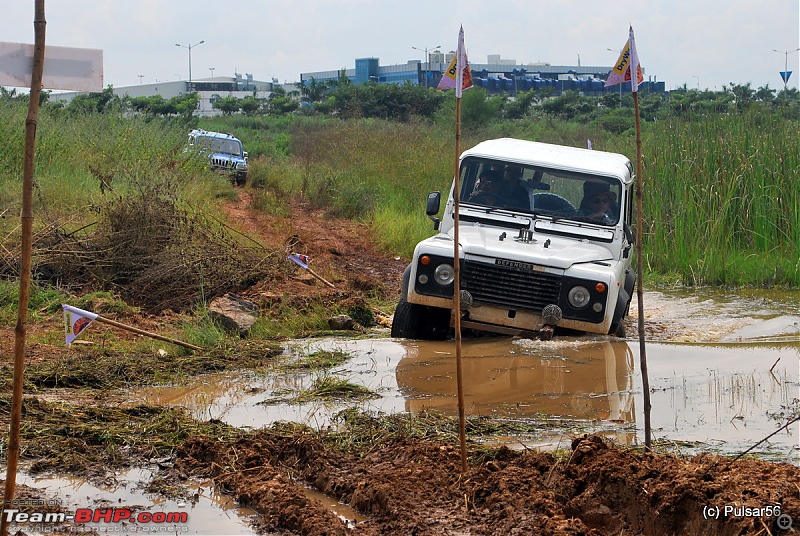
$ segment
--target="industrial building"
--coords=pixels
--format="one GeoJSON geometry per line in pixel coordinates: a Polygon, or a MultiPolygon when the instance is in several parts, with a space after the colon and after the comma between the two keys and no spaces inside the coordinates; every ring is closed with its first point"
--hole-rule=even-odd
{"type": "MultiPolygon", "coordinates": [[[[596,96],[611,92],[630,90],[630,83],[604,88],[604,82],[612,66],[555,66],[548,63],[539,63],[518,65],[515,60],[501,59],[499,55],[489,55],[485,64],[470,62],[474,85],[485,89],[491,94],[507,93],[512,95],[518,92],[550,88],[555,96],[572,89],[586,95],[596,96]]],[[[371,82],[382,84],[401,84],[405,83],[436,88],[454,53],[445,54],[436,52],[429,54],[428,62],[412,60],[400,65],[380,66],[378,58],[371,57],[355,59],[355,68],[347,69],[301,73],[300,84],[309,85],[313,79],[317,82],[337,80],[343,75],[356,84],[371,82]]],[[[650,77],[639,87],[642,92],[665,92],[665,84],[650,77]]]]}
{"type": "MultiPolygon", "coordinates": [[[[113,88],[113,93],[120,98],[127,97],[133,98],[140,97],[149,97],[159,95],[166,100],[196,91],[200,98],[195,115],[202,116],[220,115],[220,111],[213,108],[213,104],[216,99],[228,97],[242,98],[252,96],[259,98],[266,98],[278,87],[282,87],[288,92],[297,90],[297,86],[293,84],[280,84],[274,79],[269,82],[254,80],[251,74],[242,75],[237,72],[234,77],[228,77],[220,76],[195,80],[190,82],[181,80],[143,84],[113,88]]],[[[79,93],[71,92],[50,95],[52,101],[70,101],[79,93]]]]}

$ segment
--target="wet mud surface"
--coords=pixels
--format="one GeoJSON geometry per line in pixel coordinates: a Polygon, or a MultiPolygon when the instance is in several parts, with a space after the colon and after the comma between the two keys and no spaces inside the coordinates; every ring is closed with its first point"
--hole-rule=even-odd
{"type": "MultiPolygon", "coordinates": [[[[597,343],[611,352],[590,376],[600,383],[576,397],[573,376],[591,361],[578,343],[570,351],[556,346],[515,346],[513,353],[471,371],[489,387],[472,391],[472,416],[512,418],[522,413],[569,416],[607,427],[635,427],[620,444],[580,430],[562,434],[561,451],[549,451],[512,441],[506,446],[469,437],[467,467],[464,471],[458,442],[394,429],[392,436],[349,449],[329,439],[335,430],[324,422],[318,428],[276,425],[249,407],[252,420],[241,426],[253,430],[233,440],[213,435],[192,436],[167,455],[152,477],[171,489],[189,489],[201,480],[256,513],[249,520],[253,532],[265,534],[396,534],[400,535],[555,534],[615,535],[622,534],[789,534],[800,526],[800,469],[799,464],[681,451],[680,446],[648,452],[641,447],[641,390],[637,380],[636,340],[597,343]],[[305,491],[309,488],[350,507],[356,515],[344,516],[305,491]],[[529,393],[525,382],[537,383],[536,393],[529,393]],[[508,366],[512,358],[521,366],[508,366]]],[[[301,275],[282,281],[257,284],[246,294],[266,311],[323,297],[335,301],[361,291],[396,297],[405,263],[364,246],[369,236],[361,225],[310,215],[298,206],[290,218],[281,219],[248,212],[245,201],[228,209],[234,222],[264,243],[277,244],[290,240],[297,252],[310,255],[315,269],[338,287],[332,290],[301,275]]],[[[663,300],[680,302],[678,308],[649,309],[647,338],[663,344],[701,342],[719,344],[746,341],[784,345],[777,380],[781,388],[769,407],[785,405],[786,417],[797,411],[797,364],[787,362],[798,355],[794,311],[773,311],[770,301],[756,296],[740,311],[688,296],[663,300]],[[763,323],[753,328],[754,316],[763,323]]],[[[453,415],[453,384],[446,361],[453,358],[443,349],[415,360],[412,344],[403,348],[405,363],[393,362],[395,381],[393,396],[401,411],[436,410],[453,415]]],[[[709,375],[691,355],[668,349],[662,353],[676,359],[675,366],[662,365],[653,387],[675,399],[675,406],[692,406],[682,370],[694,361],[693,376],[709,375]]],[[[739,398],[726,398],[726,393],[746,393],[753,401],[765,398],[759,382],[773,380],[757,376],[742,385],[711,381],[698,389],[718,389],[719,404],[708,411],[735,405],[734,414],[744,414],[739,398]]],[[[676,413],[659,417],[660,424],[674,419],[674,429],[661,434],[678,443],[684,430],[676,413]]],[[[192,523],[191,512],[185,533],[224,534],[216,524],[192,523]]],[[[162,489],[145,508],[156,509],[166,495],[162,489]]],[[[220,414],[200,413],[194,419],[219,422],[220,414]]],[[[40,343],[35,359],[48,359],[50,348],[40,343]]],[[[797,425],[788,431],[788,445],[797,444],[797,425]]],[[[713,421],[747,424],[721,413],[713,421]]],[[[97,400],[72,396],[74,404],[98,404],[97,400]]],[[[250,389],[245,381],[229,386],[235,392],[250,389]]],[[[758,362],[759,375],[775,371],[758,362]]],[[[628,334],[635,334],[635,319],[629,319],[628,334]]],[[[753,357],[769,346],[752,346],[753,357]]],[[[51,489],[37,492],[49,496],[59,492],[51,489]]],[[[754,403],[753,415],[765,409],[754,403]]],[[[487,357],[475,354],[473,364],[487,357]]]]}
{"type": "Polygon", "coordinates": [[[176,467],[188,475],[208,476],[243,503],[263,513],[259,528],[267,533],[324,534],[422,534],[437,535],[479,534],[755,534],[764,530],[777,533],[786,519],[775,516],[736,517],[734,509],[714,520],[716,508],[779,505],[781,512],[797,520],[800,513],[800,470],[796,466],[751,460],[732,461],[708,454],[690,460],[615,448],[596,436],[575,439],[569,457],[557,458],[548,453],[501,448],[473,454],[466,471],[462,472],[459,450],[451,445],[428,441],[407,440],[390,443],[360,456],[327,449],[313,435],[287,436],[264,432],[242,443],[222,444],[205,439],[191,441],[179,452],[176,467]],[[354,525],[338,517],[320,503],[307,499],[299,487],[299,480],[352,506],[367,519],[354,525]]]}

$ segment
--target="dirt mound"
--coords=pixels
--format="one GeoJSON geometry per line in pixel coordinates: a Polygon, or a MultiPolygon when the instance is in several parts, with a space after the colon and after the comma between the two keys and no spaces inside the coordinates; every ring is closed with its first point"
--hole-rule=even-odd
{"type": "Polygon", "coordinates": [[[232,225],[268,248],[283,247],[286,253],[297,253],[307,255],[310,259],[309,266],[314,273],[335,287],[330,289],[323,281],[298,267],[294,271],[294,276],[286,280],[276,280],[259,283],[243,293],[259,302],[303,296],[335,296],[342,293],[359,295],[369,293],[392,298],[399,296],[402,273],[408,261],[389,256],[378,249],[370,239],[370,231],[367,224],[328,217],[324,210],[316,209],[302,202],[293,202],[289,216],[284,217],[251,210],[252,194],[242,189],[234,201],[229,201],[224,205],[232,225]]]}
{"type": "Polygon", "coordinates": [[[734,461],[709,454],[686,459],[620,449],[595,436],[576,439],[569,459],[557,459],[552,454],[503,448],[474,452],[468,470],[462,474],[459,449],[444,443],[401,439],[362,455],[328,449],[319,437],[301,434],[281,435],[266,431],[252,438],[229,444],[201,439],[188,442],[178,454],[176,468],[185,475],[211,476],[220,487],[265,515],[261,530],[306,534],[412,534],[425,535],[486,534],[775,534],[781,532],[782,522],[776,515],[724,515],[725,506],[762,508],[779,504],[780,512],[800,520],[800,467],[749,460],[734,461]],[[322,504],[303,494],[304,484],[349,504],[368,518],[351,529],[322,504]],[[720,508],[720,519],[709,519],[716,511],[707,508],[720,508]]]}

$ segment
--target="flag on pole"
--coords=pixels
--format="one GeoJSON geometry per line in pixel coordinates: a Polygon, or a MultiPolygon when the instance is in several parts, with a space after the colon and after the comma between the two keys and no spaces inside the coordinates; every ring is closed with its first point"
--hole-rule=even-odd
{"type": "Polygon", "coordinates": [[[437,87],[440,90],[455,89],[456,98],[461,98],[463,90],[471,88],[473,84],[471,72],[464,44],[464,32],[462,26],[459,31],[458,46],[456,53],[442,77],[437,87]]]}
{"type": "Polygon", "coordinates": [[[604,87],[608,87],[626,82],[630,82],[632,92],[638,92],[638,87],[643,81],[643,74],[636,49],[633,30],[631,25],[629,32],[629,38],[621,52],[619,57],[614,67],[610,72],[606,81],[604,87]],[[635,76],[631,75],[635,72],[635,76]]]}
{"type": "Polygon", "coordinates": [[[309,257],[307,255],[294,253],[290,255],[289,254],[288,259],[294,262],[304,270],[308,270],[309,266],[308,265],[310,261],[309,257]]]}
{"type": "Polygon", "coordinates": [[[97,314],[64,304],[62,304],[64,314],[65,326],[65,335],[66,345],[69,346],[98,316],[97,314]]]}

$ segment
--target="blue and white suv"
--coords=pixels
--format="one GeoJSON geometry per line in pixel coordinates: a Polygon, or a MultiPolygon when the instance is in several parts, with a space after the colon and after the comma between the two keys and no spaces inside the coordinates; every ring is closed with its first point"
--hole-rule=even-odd
{"type": "Polygon", "coordinates": [[[241,186],[245,185],[248,171],[247,152],[243,150],[242,142],[232,135],[198,129],[190,130],[188,141],[189,149],[206,155],[211,169],[221,172],[229,176],[232,183],[241,186]]]}

